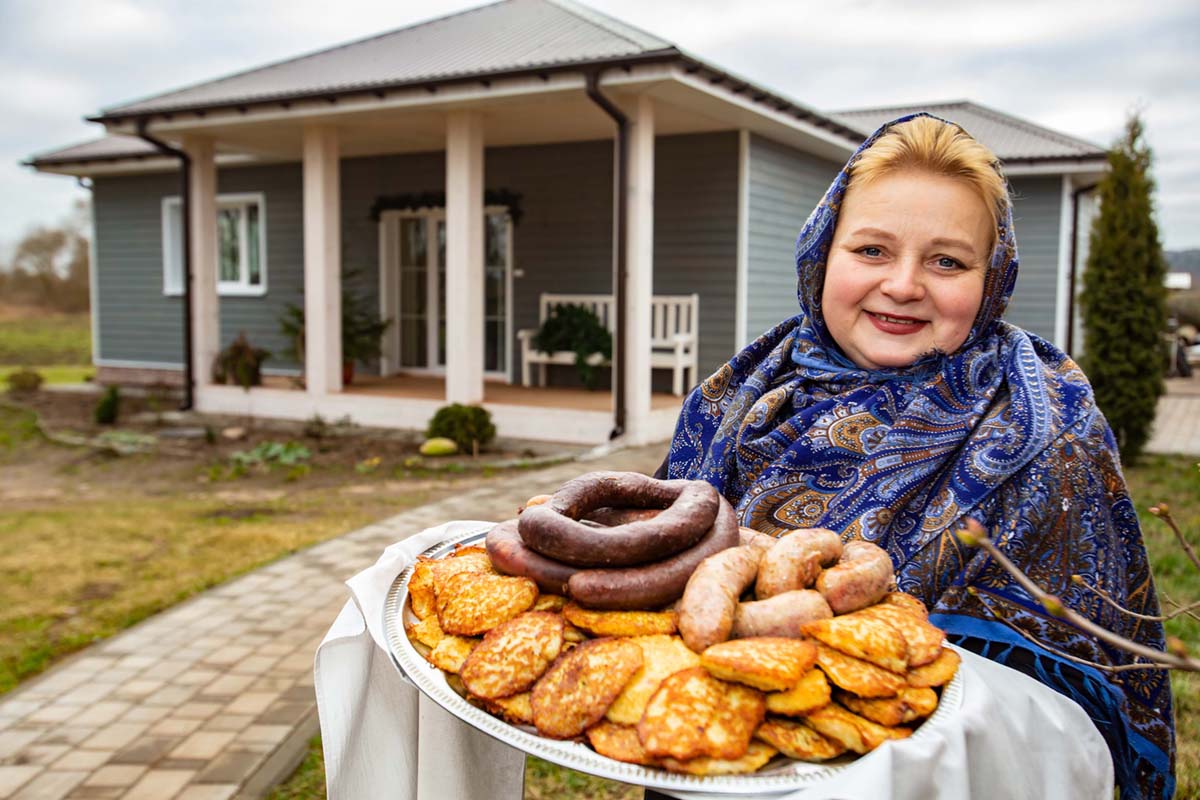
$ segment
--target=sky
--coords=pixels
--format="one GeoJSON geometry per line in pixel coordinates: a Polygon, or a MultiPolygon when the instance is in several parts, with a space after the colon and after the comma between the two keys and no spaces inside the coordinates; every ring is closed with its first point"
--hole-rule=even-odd
{"type": "MultiPolygon", "coordinates": [[[[969,99],[1106,147],[1120,135],[1128,112],[1140,110],[1155,157],[1156,205],[1161,240],[1168,250],[1200,247],[1200,0],[1162,0],[1138,5],[1119,0],[1010,0],[1004,3],[955,0],[742,0],[588,0],[588,5],[667,40],[702,59],[819,110],[969,99]]],[[[105,107],[480,5],[458,0],[389,1],[355,0],[206,0],[0,0],[0,259],[29,228],[63,220],[75,200],[88,195],[71,177],[38,174],[19,163],[31,155],[98,137],[103,131],[82,118],[105,107]]]]}

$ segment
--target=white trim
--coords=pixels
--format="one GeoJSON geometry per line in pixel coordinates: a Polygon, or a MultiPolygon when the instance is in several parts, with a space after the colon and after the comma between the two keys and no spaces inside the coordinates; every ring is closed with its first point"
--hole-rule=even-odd
{"type": "Polygon", "coordinates": [[[1025,165],[1003,165],[1004,174],[1009,177],[1056,174],[1087,175],[1094,175],[1097,179],[1107,173],[1107,164],[1102,157],[1090,162],[1053,162],[1025,165]]]}
{"type": "Polygon", "coordinates": [[[377,224],[378,246],[378,278],[379,312],[381,320],[391,319],[392,323],[385,332],[381,342],[380,375],[386,376],[395,372],[398,367],[399,350],[397,345],[400,325],[395,308],[398,292],[391,279],[391,272],[388,268],[392,261],[391,255],[393,247],[392,232],[395,227],[386,214],[381,214],[377,224]]]}
{"type": "Polygon", "coordinates": [[[735,296],[735,352],[744,348],[748,341],[748,262],[749,172],[750,132],[742,128],[739,132],[738,147],[738,188],[735,296]]]}
{"type": "Polygon", "coordinates": [[[1070,175],[1063,175],[1061,181],[1057,276],[1055,302],[1054,343],[1061,350],[1066,346],[1068,309],[1071,301],[1069,294],[1069,287],[1072,220],[1071,212],[1073,184],[1070,175]]]}
{"type": "Polygon", "coordinates": [[[88,249],[90,328],[91,326],[91,355],[93,364],[98,363],[100,350],[99,323],[98,286],[97,276],[98,274],[97,249],[98,228],[96,224],[96,200],[94,190],[90,194],[89,211],[91,222],[91,229],[88,249]]]}
{"type": "Polygon", "coordinates": [[[183,370],[183,362],[163,362],[132,360],[111,359],[95,359],[94,366],[139,369],[150,369],[183,370]]]}
{"type": "MultiPolygon", "coordinates": [[[[38,172],[50,174],[59,174],[79,177],[108,176],[133,174],[167,172],[178,172],[180,165],[178,160],[170,157],[147,156],[127,156],[99,162],[65,162],[61,164],[40,166],[30,165],[38,172]]],[[[238,153],[219,154],[215,159],[218,167],[233,167],[272,163],[282,163],[280,158],[238,153]]]]}
{"type": "MultiPolygon", "coordinates": [[[[250,285],[245,280],[249,276],[243,273],[243,280],[236,282],[220,281],[218,274],[217,289],[219,296],[261,297],[267,294],[268,277],[267,260],[266,200],[263,192],[218,194],[216,200],[218,213],[222,208],[245,208],[251,204],[257,204],[258,208],[260,285],[250,285]]],[[[183,250],[182,235],[176,243],[172,235],[170,215],[172,209],[178,209],[182,233],[182,203],[179,195],[167,195],[161,199],[162,263],[162,295],[172,297],[184,296],[185,277],[182,257],[183,250]],[[168,276],[173,266],[178,275],[177,289],[171,286],[168,276]],[[179,260],[172,265],[172,256],[179,260]]],[[[248,230],[246,215],[243,211],[240,226],[240,241],[239,252],[245,255],[248,230]]],[[[248,262],[242,261],[243,271],[248,270],[248,262]]]]}

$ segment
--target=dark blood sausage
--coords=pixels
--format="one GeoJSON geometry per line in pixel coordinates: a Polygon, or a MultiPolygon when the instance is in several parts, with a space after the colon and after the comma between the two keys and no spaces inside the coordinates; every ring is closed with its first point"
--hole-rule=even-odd
{"type": "Polygon", "coordinates": [[[518,517],[518,531],[526,546],[549,558],[580,567],[628,566],[662,560],[692,546],[713,526],[719,507],[720,496],[714,487],[703,481],[659,481],[637,473],[595,472],[567,482],[546,504],[529,507],[518,517]],[[670,505],[651,520],[639,520],[601,530],[589,527],[578,520],[600,507],[652,507],[660,504],[669,499],[670,505]]]}
{"type": "Polygon", "coordinates": [[[586,515],[582,522],[594,522],[607,527],[627,524],[631,522],[648,520],[653,519],[659,515],[662,509],[633,508],[615,508],[606,506],[595,510],[586,515]]]}
{"type": "Polygon", "coordinates": [[[486,551],[495,568],[503,574],[531,578],[543,592],[565,596],[569,579],[577,572],[577,568],[546,558],[525,546],[518,533],[516,518],[496,524],[488,533],[485,540],[486,551]]]}
{"type": "Polygon", "coordinates": [[[739,534],[736,516],[731,506],[722,497],[719,511],[712,527],[694,546],[664,561],[639,567],[581,570],[571,577],[568,584],[570,596],[582,605],[597,609],[649,609],[666,605],[681,597],[690,577],[701,561],[718,552],[738,545],[739,534]]]}

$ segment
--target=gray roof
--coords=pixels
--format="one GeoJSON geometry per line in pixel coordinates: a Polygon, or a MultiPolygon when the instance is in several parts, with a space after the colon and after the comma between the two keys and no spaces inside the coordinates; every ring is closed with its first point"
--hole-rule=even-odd
{"type": "Polygon", "coordinates": [[[139,100],[106,108],[98,119],[234,105],[432,83],[581,64],[677,57],[681,54],[672,44],[610,17],[566,0],[503,0],[499,2],[139,100]]]}
{"type": "Polygon", "coordinates": [[[1035,124],[1025,120],[965,100],[960,101],[827,112],[830,116],[859,131],[866,137],[884,123],[906,114],[925,111],[957,123],[988,147],[1005,163],[1069,159],[1080,160],[1105,159],[1106,150],[1094,144],[1035,124]]]}
{"type": "Polygon", "coordinates": [[[69,164],[120,160],[150,157],[157,154],[157,150],[147,142],[136,137],[115,135],[110,135],[105,137],[35,155],[28,159],[26,163],[35,166],[50,166],[58,164],[69,164]]]}

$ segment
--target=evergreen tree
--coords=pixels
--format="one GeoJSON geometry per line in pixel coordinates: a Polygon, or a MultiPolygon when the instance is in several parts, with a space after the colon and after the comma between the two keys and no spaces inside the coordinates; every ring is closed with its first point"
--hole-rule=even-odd
{"type": "Polygon", "coordinates": [[[1161,333],[1166,330],[1166,266],[1153,213],[1153,181],[1150,175],[1152,153],[1143,140],[1143,123],[1136,113],[1127,121],[1125,133],[1108,154],[1109,171],[1098,187],[1100,211],[1093,224],[1081,298],[1084,329],[1084,351],[1081,364],[1095,390],[1097,402],[1116,435],[1123,463],[1135,463],[1150,434],[1158,398],[1164,392],[1165,352],[1161,333]]]}

